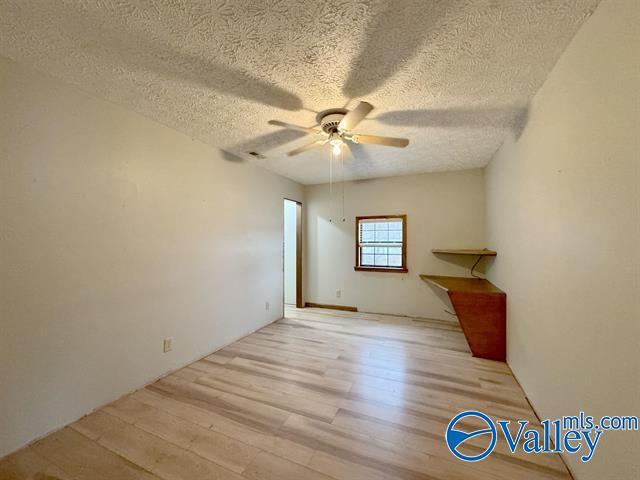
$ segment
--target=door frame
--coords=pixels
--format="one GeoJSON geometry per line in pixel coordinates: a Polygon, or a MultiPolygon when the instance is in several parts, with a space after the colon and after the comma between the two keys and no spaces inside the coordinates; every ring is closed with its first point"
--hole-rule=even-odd
{"type": "MultiPolygon", "coordinates": [[[[284,200],[296,203],[296,283],[296,308],[304,308],[303,296],[302,263],[302,202],[288,198],[283,197],[283,234],[284,236],[284,200]]],[[[283,235],[283,271],[284,273],[284,250],[285,240],[283,235]]],[[[284,299],[284,274],[283,277],[283,305],[285,304],[284,299]]]]}

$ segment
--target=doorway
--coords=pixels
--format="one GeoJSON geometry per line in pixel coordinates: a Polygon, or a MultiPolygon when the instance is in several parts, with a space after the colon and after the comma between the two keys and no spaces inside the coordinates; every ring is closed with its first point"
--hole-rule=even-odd
{"type": "Polygon", "coordinates": [[[284,304],[303,308],[302,292],[302,204],[285,198],[283,204],[284,218],[283,262],[284,282],[284,304]]]}

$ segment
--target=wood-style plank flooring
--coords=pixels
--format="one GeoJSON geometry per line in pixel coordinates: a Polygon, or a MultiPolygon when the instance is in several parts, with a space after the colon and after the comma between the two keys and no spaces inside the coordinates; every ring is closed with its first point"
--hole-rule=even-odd
{"type": "Polygon", "coordinates": [[[465,463],[454,458],[444,443],[444,431],[451,418],[464,409],[477,409],[495,418],[536,420],[522,392],[505,364],[472,357],[458,326],[447,322],[315,309],[286,308],[286,317],[187,367],[104,408],[0,461],[0,480],[96,480],[100,479],[181,480],[327,480],[554,479],[571,478],[561,460],[555,455],[512,455],[500,441],[494,453],[479,463],[465,463]]]}

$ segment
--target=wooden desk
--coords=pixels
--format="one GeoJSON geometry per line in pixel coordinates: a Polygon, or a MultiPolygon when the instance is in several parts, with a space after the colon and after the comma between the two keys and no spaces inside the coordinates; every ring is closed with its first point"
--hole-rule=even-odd
{"type": "Polygon", "coordinates": [[[488,359],[506,361],[506,294],[486,279],[429,275],[419,275],[424,281],[445,291],[449,297],[471,350],[474,356],[488,359]]]}

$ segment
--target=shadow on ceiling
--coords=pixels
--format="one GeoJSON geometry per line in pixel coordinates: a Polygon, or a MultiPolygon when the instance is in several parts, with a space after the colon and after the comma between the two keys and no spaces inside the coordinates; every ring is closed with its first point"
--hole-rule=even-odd
{"type": "Polygon", "coordinates": [[[55,8],[69,20],[70,27],[62,33],[69,41],[82,44],[83,50],[112,64],[114,69],[125,69],[132,72],[145,73],[151,72],[163,77],[210,89],[214,92],[226,94],[285,110],[295,111],[303,109],[303,102],[298,96],[263,79],[257,78],[245,71],[217,63],[201,55],[181,51],[175,39],[165,32],[155,31],[148,26],[140,25],[135,31],[127,28],[115,18],[107,18],[82,7],[66,4],[55,8]],[[86,32],[91,32],[92,36],[88,38],[86,32]]]}
{"type": "Polygon", "coordinates": [[[237,163],[241,163],[245,161],[246,160],[242,157],[237,155],[227,150],[222,149],[218,149],[223,159],[230,162],[237,163]]]}
{"type": "Polygon", "coordinates": [[[415,56],[424,41],[436,26],[446,11],[442,4],[429,2],[421,0],[406,0],[399,2],[389,2],[383,10],[373,17],[365,31],[365,37],[358,55],[353,61],[351,70],[343,88],[343,93],[350,98],[362,98],[379,88],[403,66],[415,56]]]}
{"type": "MultiPolygon", "coordinates": [[[[134,68],[152,71],[160,76],[172,78],[177,81],[185,82],[226,94],[285,110],[294,111],[301,110],[303,106],[302,100],[296,95],[284,89],[252,76],[246,72],[229,67],[216,64],[209,60],[193,55],[173,50],[169,46],[165,46],[163,50],[154,52],[154,56],[142,59],[137,59],[129,65],[134,68]]],[[[160,47],[156,46],[156,51],[160,47]]]]}
{"type": "Polygon", "coordinates": [[[490,127],[511,130],[518,138],[527,122],[528,114],[528,107],[507,107],[499,108],[459,109],[461,108],[409,110],[386,112],[374,118],[385,125],[397,126],[412,126],[430,128],[483,128],[490,127]]]}

